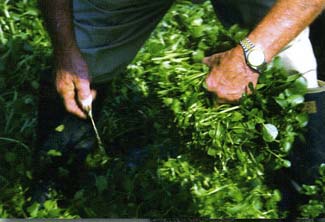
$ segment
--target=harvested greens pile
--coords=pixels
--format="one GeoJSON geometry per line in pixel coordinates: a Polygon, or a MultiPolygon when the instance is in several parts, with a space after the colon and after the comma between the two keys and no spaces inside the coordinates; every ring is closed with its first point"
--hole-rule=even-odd
{"type": "MultiPolygon", "coordinates": [[[[244,95],[239,104],[216,104],[214,95],[207,92],[204,86],[204,80],[209,70],[201,61],[204,56],[229,49],[248,33],[235,25],[227,31],[216,19],[209,1],[198,5],[194,4],[189,1],[179,1],[169,12],[124,74],[108,84],[108,96],[99,123],[99,130],[110,157],[109,161],[101,164],[90,155],[87,159],[87,170],[82,173],[86,179],[72,181],[76,185],[67,192],[54,190],[43,207],[24,198],[28,190],[29,183],[33,180],[31,159],[26,158],[20,166],[19,172],[7,171],[4,165],[0,165],[0,217],[60,217],[64,218],[79,217],[182,217],[241,218],[278,218],[284,215],[277,207],[282,195],[272,180],[278,169],[291,167],[287,156],[292,149],[293,141],[302,131],[307,122],[307,117],[301,110],[306,87],[305,81],[296,73],[288,73],[281,68],[280,61],[275,60],[260,77],[258,84],[252,95],[244,95]],[[16,183],[15,190],[9,189],[12,178],[16,183]]],[[[28,146],[13,138],[25,139],[11,131],[4,131],[7,141],[1,143],[5,148],[5,155],[0,157],[0,161],[14,167],[18,156],[14,153],[28,148],[31,156],[33,143],[28,146]],[[17,144],[12,151],[8,139],[15,140],[17,144]]],[[[318,216],[325,211],[319,207],[323,203],[316,194],[322,195],[321,182],[317,185],[304,188],[316,199],[301,209],[304,216],[318,216]]],[[[31,70],[31,93],[37,86],[35,80],[38,70],[31,70]]],[[[21,80],[15,89],[19,92],[24,91],[27,80],[21,80]]],[[[44,31],[40,34],[34,33],[46,48],[48,44],[44,39],[45,35],[44,31]]],[[[62,165],[62,180],[73,178],[62,165]]],[[[0,84],[12,84],[9,75],[0,84]]],[[[8,94],[1,94],[1,102],[7,101],[8,94]]],[[[30,48],[24,45],[19,49],[24,52],[30,48]]],[[[35,97],[23,101],[35,103],[35,97]]],[[[35,63],[39,55],[35,53],[32,58],[35,63]]],[[[36,39],[31,39],[31,46],[36,45],[36,39]]],[[[4,106],[13,110],[14,106],[4,106]]],[[[48,48],[42,49],[48,53],[48,48]]],[[[21,1],[21,5],[28,3],[21,1]]],[[[10,116],[2,119],[7,120],[10,116]]]]}

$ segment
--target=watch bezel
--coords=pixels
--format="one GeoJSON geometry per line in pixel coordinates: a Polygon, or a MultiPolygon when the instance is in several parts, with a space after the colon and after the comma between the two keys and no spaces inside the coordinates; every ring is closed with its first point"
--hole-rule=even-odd
{"type": "Polygon", "coordinates": [[[248,62],[250,66],[257,67],[258,67],[262,66],[265,62],[265,57],[264,53],[262,49],[258,47],[253,47],[247,54],[247,62],[248,62]],[[259,54],[260,58],[257,58],[257,59],[251,56],[257,55],[257,53],[259,54]],[[255,62],[255,60],[258,60],[258,62],[255,62]]]}

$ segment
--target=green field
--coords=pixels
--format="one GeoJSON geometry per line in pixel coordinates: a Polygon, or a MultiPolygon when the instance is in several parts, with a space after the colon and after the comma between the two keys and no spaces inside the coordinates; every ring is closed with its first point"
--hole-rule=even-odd
{"type": "MultiPolygon", "coordinates": [[[[226,29],[217,21],[209,1],[196,5],[188,1],[177,1],[124,74],[108,83],[108,97],[98,121],[99,130],[108,153],[108,158],[96,155],[98,148],[94,146],[94,153],[89,154],[82,168],[81,176],[72,175],[71,167],[79,167],[73,158],[55,149],[48,153],[49,161],[60,161],[61,157],[69,160],[58,169],[59,187],[51,190],[47,201],[42,204],[33,202],[29,191],[35,179],[35,153],[37,149],[36,133],[39,84],[39,73],[52,66],[51,46],[43,25],[35,0],[1,0],[0,5],[0,207],[0,218],[113,218],[121,217],[158,218],[191,217],[226,218],[281,218],[288,214],[278,207],[282,194],[274,180],[282,169],[292,166],[287,155],[294,150],[293,143],[298,136],[303,134],[308,115],[302,112],[303,97],[306,92],[305,83],[297,73],[288,73],[282,69],[280,61],[275,60],[261,76],[257,87],[252,95],[244,95],[239,104],[216,104],[215,97],[207,92],[203,82],[209,70],[201,61],[204,56],[229,49],[248,33],[237,26],[226,29]]],[[[314,185],[303,186],[301,191],[305,196],[307,202],[299,207],[300,217],[325,217],[325,165],[320,168],[321,176],[314,185]]]]}

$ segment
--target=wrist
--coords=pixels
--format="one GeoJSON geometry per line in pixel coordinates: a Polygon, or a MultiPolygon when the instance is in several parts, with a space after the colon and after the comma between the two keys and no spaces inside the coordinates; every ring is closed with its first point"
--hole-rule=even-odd
{"type": "Polygon", "coordinates": [[[80,49],[74,49],[72,50],[67,50],[58,52],[60,53],[55,54],[55,61],[56,69],[57,71],[62,70],[72,73],[80,77],[82,77],[86,79],[89,79],[88,66],[86,62],[82,56],[79,50],[80,49]]]}
{"type": "Polygon", "coordinates": [[[270,38],[266,40],[265,40],[261,37],[252,33],[253,34],[248,35],[248,37],[246,38],[250,39],[250,41],[254,43],[255,46],[261,49],[264,53],[265,61],[266,63],[270,63],[277,52],[277,50],[275,50],[275,47],[277,47],[277,44],[272,42],[270,38]]]}
{"type": "Polygon", "coordinates": [[[66,56],[72,56],[76,55],[81,54],[79,49],[75,43],[73,42],[69,42],[71,43],[54,44],[53,49],[53,50],[55,57],[66,56]]]}

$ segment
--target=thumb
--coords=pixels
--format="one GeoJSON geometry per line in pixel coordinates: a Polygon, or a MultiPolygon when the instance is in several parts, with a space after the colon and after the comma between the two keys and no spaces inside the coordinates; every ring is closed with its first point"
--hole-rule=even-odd
{"type": "Polygon", "coordinates": [[[203,58],[202,62],[208,66],[211,67],[214,65],[218,65],[223,54],[224,53],[216,53],[218,54],[214,54],[210,56],[203,58]]]}
{"type": "Polygon", "coordinates": [[[92,103],[94,99],[95,99],[97,94],[96,90],[91,90],[91,93],[87,98],[80,100],[79,101],[81,105],[83,110],[88,111],[92,109],[92,103]]]}
{"type": "Polygon", "coordinates": [[[91,91],[92,99],[95,100],[97,95],[97,91],[93,89],[91,89],[91,91]]]}
{"type": "Polygon", "coordinates": [[[77,93],[77,99],[83,110],[88,111],[90,108],[91,110],[91,106],[94,96],[95,98],[96,93],[93,92],[90,88],[90,83],[88,79],[80,79],[80,78],[76,81],[75,82],[75,86],[77,93]]]}

